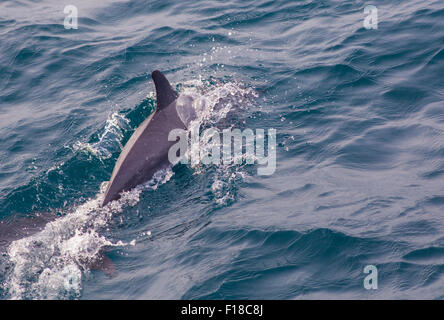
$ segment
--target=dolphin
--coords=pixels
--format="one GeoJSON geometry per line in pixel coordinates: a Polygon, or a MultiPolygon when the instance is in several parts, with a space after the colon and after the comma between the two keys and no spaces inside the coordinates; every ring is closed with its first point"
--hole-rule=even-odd
{"type": "Polygon", "coordinates": [[[155,173],[172,165],[168,159],[168,152],[171,146],[177,142],[168,140],[169,133],[174,129],[181,129],[186,130],[191,121],[197,117],[193,105],[193,99],[189,96],[180,96],[172,87],[164,75],[160,71],[154,70],[151,75],[155,85],[156,90],[157,104],[156,110],[138,127],[124,147],[117,161],[103,199],[102,206],[106,206],[110,202],[119,199],[121,192],[128,191],[141,184],[151,179],[155,173]]]}
{"type": "MultiPolygon", "coordinates": [[[[116,163],[103,200],[102,207],[120,197],[120,193],[131,189],[138,185],[151,179],[155,173],[170,166],[168,155],[169,148],[177,142],[167,140],[171,130],[178,128],[186,130],[191,121],[196,118],[192,97],[185,95],[179,96],[162,73],[156,70],[151,73],[156,88],[157,104],[156,110],[138,127],[124,147],[116,163]]],[[[39,214],[34,217],[15,217],[0,222],[0,256],[6,254],[7,248],[13,241],[36,234],[45,228],[46,224],[57,219],[57,215],[50,213],[46,214],[39,214]]],[[[117,272],[114,265],[103,248],[92,261],[81,261],[83,265],[95,270],[100,270],[113,277],[117,272]]],[[[5,272],[5,266],[0,259],[0,274],[5,272]]]]}

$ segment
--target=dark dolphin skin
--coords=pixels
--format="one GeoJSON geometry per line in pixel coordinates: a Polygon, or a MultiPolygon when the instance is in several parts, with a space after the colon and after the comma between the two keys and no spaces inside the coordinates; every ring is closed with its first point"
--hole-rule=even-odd
{"type": "Polygon", "coordinates": [[[168,136],[171,130],[176,129],[186,129],[190,122],[196,118],[191,97],[186,97],[178,103],[179,96],[162,73],[156,70],[152,72],[152,78],[156,87],[157,105],[156,109],[137,129],[126,144],[119,157],[114,168],[112,175],[107,187],[102,205],[103,207],[110,202],[119,199],[121,191],[127,191],[151,179],[155,173],[170,166],[171,164],[168,159],[168,152],[171,146],[177,142],[168,140],[168,136]]]}

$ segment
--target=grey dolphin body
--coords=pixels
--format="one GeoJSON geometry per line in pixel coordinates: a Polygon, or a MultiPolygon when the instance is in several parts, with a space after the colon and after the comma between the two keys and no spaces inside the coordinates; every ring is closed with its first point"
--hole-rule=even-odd
{"type": "Polygon", "coordinates": [[[168,140],[168,136],[171,130],[176,129],[186,129],[191,120],[196,119],[191,97],[181,97],[179,104],[178,101],[179,94],[171,87],[168,81],[162,73],[156,70],[152,74],[152,78],[155,84],[157,100],[157,108],[137,129],[126,144],[118,159],[107,187],[102,205],[103,207],[111,201],[119,199],[121,191],[127,191],[151,179],[155,173],[170,166],[168,158],[168,152],[171,146],[177,142],[168,140]]]}

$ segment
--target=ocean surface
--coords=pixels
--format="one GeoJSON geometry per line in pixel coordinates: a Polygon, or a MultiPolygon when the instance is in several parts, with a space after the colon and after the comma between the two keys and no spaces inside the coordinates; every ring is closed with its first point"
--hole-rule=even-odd
{"type": "Polygon", "coordinates": [[[444,2],[415,0],[373,1],[232,1],[168,1],[2,0],[0,6],[0,299],[391,299],[444,299],[444,2]],[[258,164],[195,165],[177,164],[103,209],[100,205],[103,192],[121,150],[135,129],[156,107],[154,88],[150,74],[155,69],[162,70],[180,92],[191,94],[198,100],[202,127],[277,130],[276,171],[270,176],[258,175],[258,164]],[[74,5],[78,10],[78,29],[64,29],[65,5],[74,5]],[[378,16],[377,30],[364,28],[366,5],[376,5],[378,16]],[[364,268],[369,265],[377,267],[377,289],[366,290],[364,268]],[[106,273],[92,266],[101,258],[109,266],[106,273]]]}

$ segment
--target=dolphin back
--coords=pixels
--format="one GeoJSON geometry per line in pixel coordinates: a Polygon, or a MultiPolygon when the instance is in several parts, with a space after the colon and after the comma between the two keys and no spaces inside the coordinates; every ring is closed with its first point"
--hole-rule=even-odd
{"type": "Polygon", "coordinates": [[[136,130],[126,144],[121,153],[116,163],[110,180],[107,187],[102,205],[104,206],[111,201],[119,199],[121,191],[128,191],[137,186],[151,179],[155,173],[170,166],[171,164],[168,159],[168,152],[171,146],[177,142],[167,140],[172,129],[186,129],[190,121],[196,117],[192,104],[192,100],[182,96],[178,99],[179,95],[171,86],[169,82],[161,72],[156,70],[152,72],[152,77],[156,87],[157,105],[156,109],[136,130]]]}

